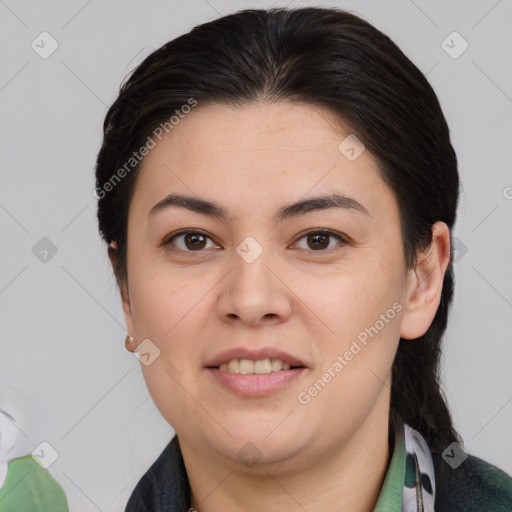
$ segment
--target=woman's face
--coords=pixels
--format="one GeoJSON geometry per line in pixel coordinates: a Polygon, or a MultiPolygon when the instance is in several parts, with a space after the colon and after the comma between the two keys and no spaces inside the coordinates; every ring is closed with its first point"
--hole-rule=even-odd
{"type": "Polygon", "coordinates": [[[363,429],[388,419],[391,367],[400,336],[410,280],[404,264],[399,211],[395,197],[379,175],[374,157],[353,139],[344,140],[352,133],[327,111],[287,101],[279,104],[260,103],[240,108],[218,105],[195,108],[146,155],[129,210],[127,260],[128,294],[123,301],[129,334],[140,344],[146,338],[142,369],[150,393],[158,409],[177,433],[183,445],[226,463],[277,463],[322,456],[363,429]],[[214,203],[225,212],[225,218],[213,214],[211,207],[199,212],[164,200],[172,194],[214,203]],[[293,203],[335,194],[348,199],[338,201],[338,207],[282,209],[293,203]],[[320,229],[332,230],[334,234],[319,234],[320,229]]]}

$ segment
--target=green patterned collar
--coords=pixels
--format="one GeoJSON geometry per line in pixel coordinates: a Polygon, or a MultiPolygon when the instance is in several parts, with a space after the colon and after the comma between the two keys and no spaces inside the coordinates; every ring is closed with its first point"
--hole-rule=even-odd
{"type": "Polygon", "coordinates": [[[435,480],[433,463],[428,446],[424,438],[416,431],[403,422],[398,415],[393,415],[391,421],[394,433],[394,449],[388,469],[374,512],[434,512],[435,490],[435,480]]]}

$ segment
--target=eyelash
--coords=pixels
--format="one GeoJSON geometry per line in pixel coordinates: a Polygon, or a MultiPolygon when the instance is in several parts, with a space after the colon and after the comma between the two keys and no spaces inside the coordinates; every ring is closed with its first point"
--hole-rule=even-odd
{"type": "MultiPolygon", "coordinates": [[[[173,241],[180,236],[190,234],[198,234],[212,240],[210,236],[206,233],[200,230],[193,230],[188,229],[184,230],[181,230],[171,235],[165,239],[162,245],[165,246],[174,252],[179,252],[179,251],[192,254],[197,252],[199,257],[206,249],[200,249],[196,251],[171,248],[170,247],[173,241]]],[[[294,245],[307,236],[313,234],[319,234],[331,236],[339,240],[342,246],[349,244],[349,240],[338,232],[325,228],[314,228],[300,234],[300,235],[294,245]]],[[[310,252],[324,254],[328,254],[339,249],[335,247],[330,249],[310,250],[310,252]]]]}

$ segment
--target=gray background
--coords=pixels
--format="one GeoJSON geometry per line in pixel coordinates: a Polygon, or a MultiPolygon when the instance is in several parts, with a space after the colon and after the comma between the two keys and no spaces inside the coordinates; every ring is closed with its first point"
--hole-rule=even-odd
{"type": "MultiPolygon", "coordinates": [[[[447,336],[444,371],[448,399],[467,450],[512,473],[512,340],[512,199],[511,147],[512,135],[512,58],[512,1],[380,1],[292,2],[200,0],[180,1],[71,1],[65,2],[0,0],[0,96],[2,129],[0,215],[2,239],[0,281],[0,405],[16,412],[20,433],[16,456],[27,454],[45,440],[59,453],[49,470],[66,491],[71,511],[122,510],[137,481],[174,433],[150,400],[137,359],[124,349],[125,332],[121,306],[104,246],[100,243],[95,216],[93,167],[101,139],[101,126],[108,106],[115,100],[121,80],[148,52],[200,23],[242,8],[309,5],[339,6],[359,14],[390,36],[427,76],[438,95],[449,124],[459,160],[463,192],[454,234],[458,240],[455,298],[447,336]],[[30,47],[43,30],[49,32],[60,46],[45,60],[30,47]],[[470,44],[459,58],[450,57],[440,44],[455,30],[470,44]],[[44,256],[42,237],[49,238],[58,252],[44,256]]],[[[454,51],[461,48],[461,40],[448,40],[454,51]]]]}

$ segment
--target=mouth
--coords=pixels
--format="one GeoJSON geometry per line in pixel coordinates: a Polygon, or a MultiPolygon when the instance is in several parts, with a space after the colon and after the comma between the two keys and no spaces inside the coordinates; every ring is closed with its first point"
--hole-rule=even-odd
{"type": "Polygon", "coordinates": [[[288,388],[308,369],[306,363],[287,353],[270,347],[258,350],[239,348],[226,351],[220,354],[206,364],[205,368],[213,378],[215,383],[220,385],[224,389],[236,395],[247,397],[263,397],[288,388]]]}
{"type": "Polygon", "coordinates": [[[217,366],[207,366],[207,368],[214,368],[224,372],[235,374],[248,375],[254,374],[257,375],[270,374],[268,373],[300,369],[306,367],[303,365],[292,365],[291,362],[276,358],[268,358],[255,360],[249,359],[242,359],[234,358],[230,360],[222,363],[217,366]]]}

